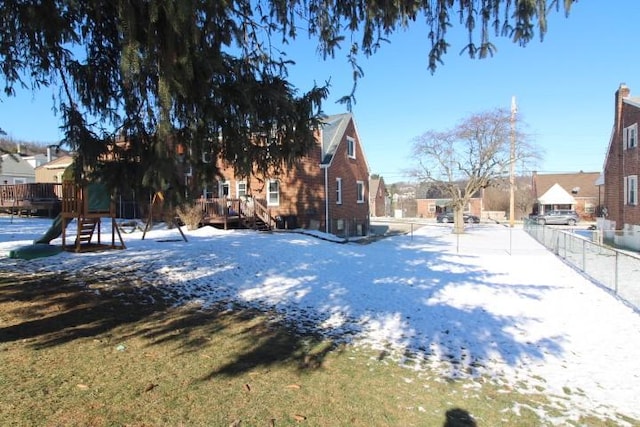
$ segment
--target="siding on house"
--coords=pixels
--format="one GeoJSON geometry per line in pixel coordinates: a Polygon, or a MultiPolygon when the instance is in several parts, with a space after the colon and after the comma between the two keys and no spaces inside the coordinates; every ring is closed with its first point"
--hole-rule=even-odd
{"type": "Polygon", "coordinates": [[[73,157],[69,155],[64,155],[49,162],[35,168],[35,182],[42,183],[61,183],[63,174],[67,167],[73,163],[73,157]]]}
{"type": "Polygon", "coordinates": [[[606,210],[606,219],[615,222],[615,229],[622,229],[626,226],[640,224],[640,206],[638,202],[637,179],[640,175],[640,150],[638,146],[638,128],[640,124],[640,97],[630,97],[630,90],[626,85],[621,84],[615,94],[614,122],[606,158],[604,170],[604,203],[606,210]],[[635,178],[635,193],[630,195],[632,188],[627,188],[626,183],[635,178]]]}
{"type": "Polygon", "coordinates": [[[46,156],[41,154],[30,156],[26,156],[18,153],[13,155],[5,154],[1,156],[0,171],[0,184],[11,184],[31,183],[35,182],[35,168],[45,163],[46,161],[46,156]]]}

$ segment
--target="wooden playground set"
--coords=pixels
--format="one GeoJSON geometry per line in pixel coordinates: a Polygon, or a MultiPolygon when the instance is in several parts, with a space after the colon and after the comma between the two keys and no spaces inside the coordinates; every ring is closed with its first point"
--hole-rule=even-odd
{"type": "Polygon", "coordinates": [[[27,247],[21,248],[26,256],[36,257],[40,253],[53,252],[53,248],[48,242],[58,237],[62,238],[62,250],[77,252],[93,251],[111,249],[125,249],[125,245],[116,222],[116,212],[114,200],[104,185],[95,183],[80,185],[72,181],[66,181],[60,184],[27,184],[5,185],[0,186],[0,208],[9,212],[13,215],[44,208],[50,212],[59,210],[50,227],[44,235],[34,241],[34,245],[27,247]],[[103,242],[101,230],[104,219],[111,221],[111,242],[103,242]],[[74,239],[69,239],[67,227],[74,219],[77,224],[77,231],[74,239]]]}
{"type": "MultiPolygon", "coordinates": [[[[122,224],[118,224],[115,199],[103,184],[98,183],[78,184],[73,181],[65,181],[61,183],[35,183],[6,185],[0,185],[0,209],[13,215],[46,210],[51,218],[51,212],[59,212],[44,235],[34,241],[33,245],[14,251],[14,257],[34,257],[53,255],[56,249],[75,252],[97,251],[111,249],[126,249],[121,233],[122,224]],[[111,221],[111,241],[103,241],[102,224],[104,220],[111,221]],[[75,220],[77,225],[75,237],[68,233],[68,225],[75,220]],[[63,244],[57,247],[48,243],[60,236],[63,244]]],[[[218,199],[201,199],[196,202],[204,214],[200,224],[226,228],[247,228],[264,231],[271,231],[277,223],[267,207],[266,200],[250,199],[246,200],[222,198],[218,199]]],[[[149,204],[149,214],[143,232],[143,240],[155,219],[154,208],[163,204],[164,196],[162,192],[156,192],[149,204]]],[[[182,240],[188,240],[180,228],[177,218],[173,216],[173,225],[180,233],[182,240]]]]}
{"type": "Polygon", "coordinates": [[[104,185],[98,184],[79,185],[72,182],[62,182],[62,188],[61,211],[60,213],[62,244],[64,249],[79,252],[94,250],[115,249],[122,249],[126,248],[116,221],[116,215],[115,202],[104,185]],[[111,221],[111,244],[101,242],[101,223],[106,217],[111,221]],[[77,224],[77,232],[73,244],[67,245],[67,225],[75,219],[77,224]],[[117,235],[119,244],[115,243],[117,235]]]}

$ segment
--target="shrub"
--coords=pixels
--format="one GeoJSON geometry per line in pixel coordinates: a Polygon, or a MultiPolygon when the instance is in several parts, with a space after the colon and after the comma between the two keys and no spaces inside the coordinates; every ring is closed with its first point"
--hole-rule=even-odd
{"type": "Polygon", "coordinates": [[[182,223],[186,225],[188,230],[193,230],[198,229],[202,222],[204,218],[204,212],[201,206],[197,203],[187,203],[180,206],[175,210],[177,214],[182,223]]]}

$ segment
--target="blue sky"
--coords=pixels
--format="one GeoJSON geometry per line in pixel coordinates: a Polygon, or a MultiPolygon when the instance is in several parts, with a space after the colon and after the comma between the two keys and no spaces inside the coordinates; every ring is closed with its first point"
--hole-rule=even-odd
{"type": "MultiPolygon", "coordinates": [[[[543,43],[537,38],[523,48],[505,39],[493,39],[498,51],[494,57],[475,61],[460,53],[467,36],[460,30],[450,32],[451,47],[442,64],[433,76],[427,68],[428,43],[425,26],[419,23],[390,37],[391,43],[383,46],[373,57],[360,59],[365,74],[359,83],[353,113],[372,173],[381,174],[388,183],[408,179],[404,171],[413,166],[411,155],[411,140],[428,130],[445,130],[470,114],[500,107],[509,109],[512,96],[516,97],[520,118],[525,122],[534,142],[545,154],[537,169],[541,173],[601,171],[613,124],[614,94],[622,81],[630,87],[632,96],[640,93],[640,63],[634,19],[640,15],[640,3],[636,0],[617,0],[604,6],[602,2],[582,1],[574,5],[568,18],[561,12],[550,15],[548,31],[543,43]]],[[[324,61],[315,54],[315,44],[302,36],[289,46],[289,57],[297,62],[290,70],[291,81],[302,91],[310,89],[314,81],[320,84],[331,79],[331,95],[322,108],[328,114],[345,113],[345,107],[334,102],[351,91],[351,69],[346,60],[347,51],[339,51],[334,60],[324,61]]],[[[13,139],[50,143],[60,139],[59,120],[51,110],[51,88],[35,94],[21,91],[18,98],[0,97],[0,125],[13,139]]]]}

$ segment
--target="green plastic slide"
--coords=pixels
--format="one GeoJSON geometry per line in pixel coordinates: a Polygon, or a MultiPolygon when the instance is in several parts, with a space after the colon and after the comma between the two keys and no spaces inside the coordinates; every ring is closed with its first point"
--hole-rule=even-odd
{"type": "Polygon", "coordinates": [[[62,234],[62,215],[58,214],[54,219],[52,224],[43,236],[38,239],[34,240],[34,244],[48,244],[52,240],[58,237],[62,234]]]}
{"type": "Polygon", "coordinates": [[[9,257],[15,259],[21,259],[30,260],[35,258],[44,257],[50,256],[58,254],[62,251],[62,247],[55,245],[51,245],[44,243],[38,243],[36,244],[20,247],[16,249],[9,252],[9,257]]]}

